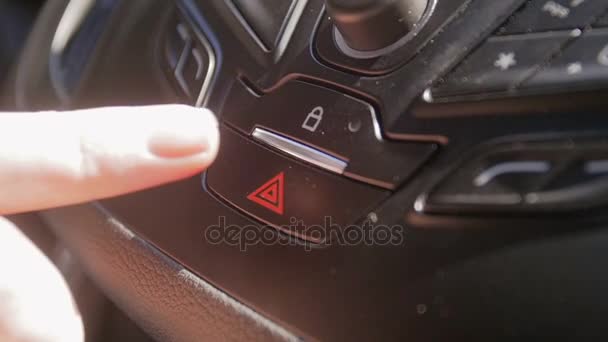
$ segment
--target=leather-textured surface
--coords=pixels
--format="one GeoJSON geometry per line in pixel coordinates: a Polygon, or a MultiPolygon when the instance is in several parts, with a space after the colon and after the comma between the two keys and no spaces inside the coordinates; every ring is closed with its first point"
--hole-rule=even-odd
{"type": "Polygon", "coordinates": [[[98,206],[88,204],[43,212],[42,217],[79,259],[94,280],[109,296],[114,302],[156,339],[163,341],[297,341],[296,336],[235,300],[187,270],[135,235],[126,227],[98,206]]]}

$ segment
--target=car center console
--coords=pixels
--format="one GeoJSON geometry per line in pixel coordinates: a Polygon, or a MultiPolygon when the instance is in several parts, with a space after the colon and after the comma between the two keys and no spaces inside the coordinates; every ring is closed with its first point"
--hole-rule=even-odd
{"type": "Polygon", "coordinates": [[[200,177],[100,203],[102,207],[151,244],[221,290],[305,340],[422,340],[542,336],[595,336],[608,334],[595,320],[608,312],[604,291],[608,284],[601,267],[606,237],[599,228],[605,226],[608,195],[608,99],[608,0],[439,0],[353,1],[335,0],[245,1],[237,0],[103,1],[73,11],[83,19],[51,55],[50,74],[60,108],[178,102],[211,108],[220,118],[222,146],[216,163],[200,177]]]}

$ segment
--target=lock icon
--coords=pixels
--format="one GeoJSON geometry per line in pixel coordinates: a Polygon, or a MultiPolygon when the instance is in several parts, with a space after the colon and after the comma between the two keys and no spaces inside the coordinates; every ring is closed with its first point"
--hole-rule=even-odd
{"type": "Polygon", "coordinates": [[[319,106],[313,109],[307,116],[301,127],[309,131],[314,133],[317,129],[321,122],[323,118],[324,111],[323,107],[319,106]]]}

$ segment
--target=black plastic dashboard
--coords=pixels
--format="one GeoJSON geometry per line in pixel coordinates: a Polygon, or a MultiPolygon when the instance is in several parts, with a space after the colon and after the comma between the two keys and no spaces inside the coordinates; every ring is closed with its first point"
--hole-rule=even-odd
{"type": "Polygon", "coordinates": [[[82,11],[83,21],[61,47],[52,34],[69,6],[59,6],[46,36],[37,41],[38,56],[24,56],[18,75],[17,100],[23,109],[66,108],[179,102],[212,108],[222,122],[222,148],[217,162],[204,176],[96,204],[95,209],[111,215],[147,242],[213,286],[303,340],[425,340],[548,337],[567,339],[608,335],[600,319],[608,312],[608,280],[602,271],[606,254],[605,207],[608,196],[608,121],[605,111],[608,82],[608,32],[605,27],[608,1],[430,0],[421,28],[390,49],[361,55],[341,49],[332,20],[321,0],[261,1],[258,7],[244,1],[213,0],[143,1],[94,1],[82,11]],[[222,240],[210,235],[210,228],[220,232],[222,240]]]}

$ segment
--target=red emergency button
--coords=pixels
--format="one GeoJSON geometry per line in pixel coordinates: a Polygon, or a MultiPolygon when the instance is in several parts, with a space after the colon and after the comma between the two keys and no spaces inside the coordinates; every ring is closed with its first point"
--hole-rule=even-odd
{"type": "Polygon", "coordinates": [[[281,172],[263,185],[247,197],[250,200],[280,215],[283,215],[284,205],[284,172],[281,172]]]}
{"type": "Polygon", "coordinates": [[[227,127],[221,127],[222,143],[218,158],[207,173],[206,180],[208,189],[226,202],[268,225],[306,240],[317,243],[322,243],[327,236],[313,236],[306,233],[312,230],[318,234],[319,227],[335,229],[344,229],[364,218],[384,199],[388,196],[389,192],[330,173],[283,155],[257,143],[227,127]]]}

